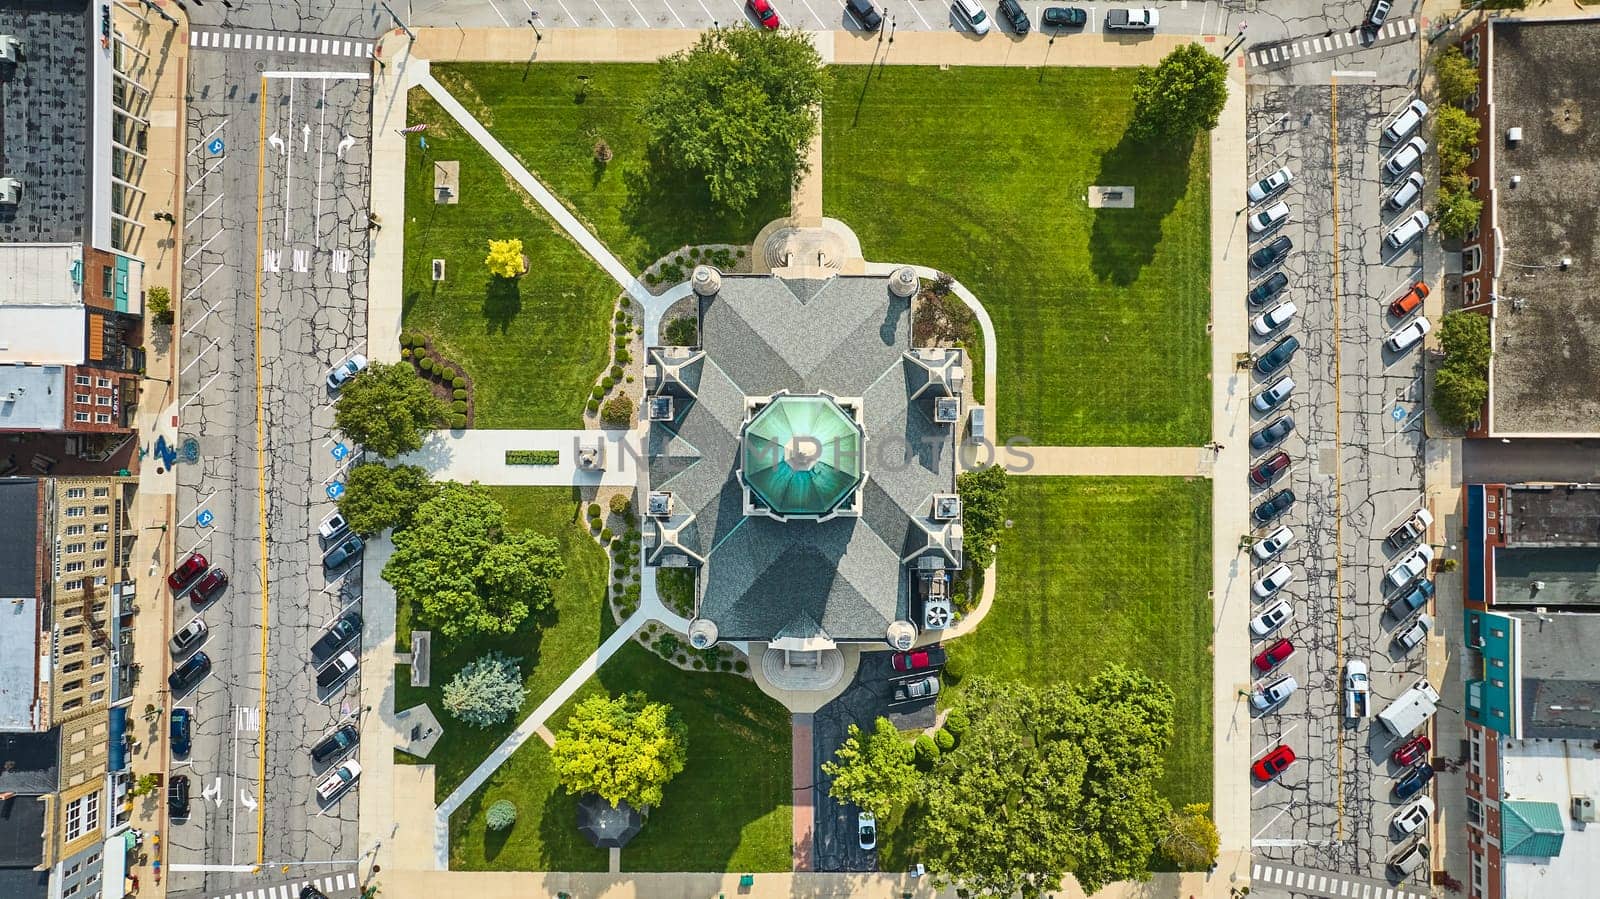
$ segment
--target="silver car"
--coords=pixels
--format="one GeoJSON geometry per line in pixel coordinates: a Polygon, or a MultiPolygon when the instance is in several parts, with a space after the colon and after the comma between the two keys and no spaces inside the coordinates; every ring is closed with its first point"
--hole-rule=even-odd
{"type": "Polygon", "coordinates": [[[180,656],[192,649],[203,641],[208,629],[204,621],[197,616],[175,633],[168,645],[173,656],[180,656]]]}
{"type": "Polygon", "coordinates": [[[1292,608],[1287,600],[1281,600],[1252,619],[1249,624],[1252,635],[1258,638],[1268,636],[1292,618],[1292,608]]]}
{"type": "Polygon", "coordinates": [[[1296,536],[1291,528],[1284,526],[1277,529],[1271,534],[1255,543],[1251,548],[1253,553],[1259,561],[1266,562],[1281,552],[1295,541],[1296,536]]]}
{"type": "Polygon", "coordinates": [[[1425,183],[1423,175],[1419,172],[1412,172],[1400,185],[1387,201],[1389,208],[1397,211],[1405,209],[1420,196],[1425,183]]]}
{"type": "Polygon", "coordinates": [[[1268,599],[1294,580],[1294,571],[1287,564],[1279,564],[1256,581],[1252,588],[1255,596],[1259,599],[1268,599]]]}
{"type": "Polygon", "coordinates": [[[1390,232],[1385,239],[1386,245],[1393,250],[1399,250],[1419,237],[1431,223],[1431,219],[1426,212],[1418,211],[1411,216],[1390,232]]]}
{"type": "Polygon", "coordinates": [[[1398,177],[1414,166],[1428,149],[1427,143],[1420,137],[1412,137],[1393,154],[1385,165],[1385,170],[1390,177],[1398,177]]]}
{"type": "Polygon", "coordinates": [[[1257,711],[1265,711],[1280,704],[1290,696],[1299,686],[1296,680],[1292,675],[1283,677],[1271,683],[1258,688],[1251,693],[1251,704],[1257,711]]]}
{"type": "Polygon", "coordinates": [[[1281,167],[1269,175],[1251,185],[1247,190],[1247,198],[1252,202],[1261,202],[1285,188],[1293,181],[1293,175],[1290,169],[1286,167],[1281,167]]]}

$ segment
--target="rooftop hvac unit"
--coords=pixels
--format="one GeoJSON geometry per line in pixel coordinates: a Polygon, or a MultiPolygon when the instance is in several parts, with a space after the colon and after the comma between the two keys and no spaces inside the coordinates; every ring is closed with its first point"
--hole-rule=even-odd
{"type": "Polygon", "coordinates": [[[674,416],[674,411],[672,397],[659,395],[649,398],[648,415],[648,421],[671,421],[674,416]]]}
{"type": "Polygon", "coordinates": [[[0,179],[0,204],[9,205],[17,205],[20,201],[22,190],[22,182],[16,178],[6,177],[0,179]]]}
{"type": "Polygon", "coordinates": [[[954,424],[959,421],[961,412],[961,400],[956,397],[940,397],[935,400],[934,421],[941,424],[954,424]]]}
{"type": "Polygon", "coordinates": [[[1514,145],[1520,143],[1523,138],[1523,133],[1521,127],[1510,127],[1506,137],[1508,144],[1514,145]]]}
{"type": "Polygon", "coordinates": [[[23,47],[22,42],[12,34],[0,35],[0,62],[11,63],[19,63],[23,47]]]}
{"type": "Polygon", "coordinates": [[[936,521],[952,521],[960,518],[961,512],[961,505],[959,495],[953,494],[938,494],[933,497],[933,516],[936,521]]]}
{"type": "Polygon", "coordinates": [[[1571,816],[1573,820],[1580,822],[1593,823],[1598,820],[1595,802],[1591,796],[1572,796],[1571,801],[1571,816]]]}
{"type": "Polygon", "coordinates": [[[653,491],[648,494],[647,505],[647,515],[652,518],[667,518],[671,516],[673,503],[673,494],[669,491],[653,491]]]}

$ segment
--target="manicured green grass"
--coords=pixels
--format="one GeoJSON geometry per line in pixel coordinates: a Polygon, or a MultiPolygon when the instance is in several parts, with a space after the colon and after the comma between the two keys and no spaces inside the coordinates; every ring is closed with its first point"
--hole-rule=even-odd
{"type": "Polygon", "coordinates": [[[657,68],[655,64],[453,63],[432,66],[432,74],[535,175],[583,219],[617,257],[636,272],[681,246],[708,243],[749,243],[765,224],[788,213],[788,194],[771,197],[737,217],[715,213],[704,186],[683,180],[647,159],[648,133],[638,113],[654,85],[657,68]],[[597,163],[594,150],[603,139],[615,154],[608,164],[597,163]],[[588,76],[586,88],[578,81],[578,75],[588,76]]]}
{"type": "MultiPolygon", "coordinates": [[[[574,705],[590,693],[639,691],[673,706],[688,726],[689,764],[666,789],[664,800],[622,854],[624,871],[789,871],[792,829],[789,714],[746,679],[731,675],[681,671],[630,641],[548,723],[558,733],[574,705]]],[[[577,837],[574,799],[557,786],[547,747],[537,738],[529,740],[452,819],[452,868],[510,870],[604,870],[605,858],[577,837]],[[503,838],[489,833],[483,820],[489,805],[504,797],[518,803],[524,818],[503,838]]]]}
{"type": "MultiPolygon", "coordinates": [[[[441,800],[455,788],[521,720],[521,714],[500,725],[482,730],[452,719],[442,706],[443,687],[463,665],[494,649],[519,658],[528,694],[523,712],[531,710],[569,676],[587,656],[594,651],[613,628],[605,603],[609,566],[604,552],[587,533],[581,518],[583,506],[576,488],[532,487],[488,487],[489,491],[507,508],[507,529],[529,529],[559,540],[568,575],[556,586],[554,609],[531,617],[515,633],[500,637],[452,641],[435,636],[430,688],[410,688],[408,668],[398,668],[395,703],[398,711],[426,701],[443,723],[444,733],[426,761],[397,752],[397,760],[436,765],[436,794],[441,800]]],[[[412,610],[404,603],[398,611],[397,632],[400,647],[409,646],[412,610]]]]}
{"type": "Polygon", "coordinates": [[[410,97],[409,123],[429,125],[425,152],[413,137],[407,159],[403,328],[432,336],[436,348],[466,369],[474,380],[477,428],[579,428],[590,388],[609,359],[609,323],[620,287],[572,242],[466,133],[418,87],[410,97]],[[520,238],[529,263],[528,273],[517,280],[492,277],[484,264],[490,239],[520,238]],[[434,199],[434,162],[452,160],[460,162],[459,204],[437,204],[434,199]],[[432,260],[445,260],[445,281],[432,281],[432,260]]]}
{"type": "MultiPolygon", "coordinates": [[[[983,676],[1041,684],[1083,681],[1113,661],[1137,667],[1169,685],[1176,697],[1174,740],[1167,757],[1163,792],[1174,805],[1212,801],[1212,758],[1211,517],[1211,483],[1206,479],[1049,477],[1012,477],[1009,513],[1014,525],[1003,533],[998,561],[998,582],[993,606],[975,632],[948,643],[952,665],[963,669],[963,680],[983,676]]],[[[944,700],[950,702],[962,688],[957,684],[944,700]]]]}
{"type": "MultiPolygon", "coordinates": [[[[998,343],[998,437],[1022,435],[1041,445],[1197,445],[1209,438],[1209,159],[1204,136],[1192,148],[1146,147],[1124,139],[1134,70],[886,67],[835,67],[833,92],[824,109],[824,212],[853,227],[869,260],[928,264],[953,275],[976,294],[994,319],[998,343]],[[1090,185],[1133,187],[1135,209],[1089,209],[1085,199],[1090,185]]],[[[982,378],[981,360],[974,360],[973,376],[982,378]]]]}

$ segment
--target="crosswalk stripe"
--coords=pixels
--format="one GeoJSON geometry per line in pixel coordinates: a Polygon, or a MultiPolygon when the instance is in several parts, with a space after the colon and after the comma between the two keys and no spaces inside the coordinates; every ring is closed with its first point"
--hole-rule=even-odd
{"type": "Polygon", "coordinates": [[[198,46],[200,34],[198,31],[192,31],[190,43],[191,46],[198,46]]]}
{"type": "Polygon", "coordinates": [[[354,887],[355,874],[347,873],[339,878],[337,889],[346,889],[354,887]]]}

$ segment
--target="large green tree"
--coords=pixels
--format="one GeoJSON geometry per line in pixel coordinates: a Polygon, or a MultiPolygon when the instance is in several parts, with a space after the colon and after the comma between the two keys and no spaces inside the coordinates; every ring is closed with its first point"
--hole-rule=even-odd
{"type": "Polygon", "coordinates": [[[845,741],[836,750],[834,759],[823,763],[822,769],[832,780],[828,794],[837,800],[854,804],[883,820],[887,819],[893,810],[904,807],[916,793],[920,777],[914,765],[912,743],[904,737],[886,717],[878,717],[871,735],[865,735],[857,725],[851,724],[845,741]]]}
{"type": "Polygon", "coordinates": [[[995,547],[999,540],[1005,521],[1009,496],[1007,474],[999,465],[992,465],[987,468],[962,473],[957,480],[958,492],[962,501],[962,515],[965,534],[963,544],[965,553],[978,568],[986,568],[994,561],[995,547]]]}
{"type": "Polygon", "coordinates": [[[1134,112],[1129,131],[1136,139],[1180,142],[1192,139],[1197,133],[1215,128],[1228,95],[1227,62],[1200,44],[1190,43],[1174,49],[1154,68],[1144,67],[1138,72],[1133,89],[1134,112]]]}
{"type": "Polygon", "coordinates": [[[1460,104],[1477,92],[1479,81],[1478,71],[1472,60],[1463,53],[1459,47],[1451,46],[1437,56],[1433,62],[1439,96],[1447,104],[1460,104]]]}
{"type": "Polygon", "coordinates": [[[1439,162],[1441,173],[1449,175],[1464,173],[1471,160],[1470,152],[1478,143],[1479,122],[1457,106],[1444,106],[1436,112],[1434,120],[1435,147],[1439,162]]]}
{"type": "Polygon", "coordinates": [[[402,529],[409,524],[416,509],[434,494],[435,486],[423,468],[410,465],[389,466],[369,463],[356,466],[347,476],[346,491],[339,501],[339,510],[354,531],[364,534],[376,534],[388,528],[402,529]]]}
{"type": "Polygon", "coordinates": [[[572,794],[596,793],[614,805],[624,801],[638,809],[660,806],[664,788],[685,767],[687,756],[687,729],[668,704],[649,701],[643,693],[636,692],[617,696],[593,695],[579,702],[563,729],[557,735],[552,757],[559,781],[572,794]]]}
{"type": "Polygon", "coordinates": [[[1468,190],[1441,190],[1436,205],[1436,219],[1440,232],[1445,235],[1458,238],[1463,237],[1480,220],[1482,212],[1482,201],[1468,190]]]}
{"type": "Polygon", "coordinates": [[[728,28],[705,31],[693,46],[661,59],[659,83],[646,101],[642,119],[651,131],[656,158],[704,181],[715,204],[737,214],[761,197],[789,191],[806,171],[806,149],[818,129],[817,111],[824,95],[828,76],[810,39],[799,31],[728,28]]]}
{"type": "Polygon", "coordinates": [[[567,572],[556,540],[529,532],[504,533],[505,509],[480,486],[447,482],[439,485],[438,492],[418,508],[411,526],[394,534],[395,550],[383,572],[399,600],[416,604],[419,622],[430,626],[446,637],[513,632],[531,612],[548,607],[553,600],[553,587],[567,572]]]}
{"type": "Polygon", "coordinates": [[[336,404],[334,424],[352,440],[380,456],[392,457],[421,448],[423,436],[430,430],[443,425],[447,408],[408,363],[387,364],[376,363],[344,386],[336,404]]]}
{"type": "Polygon", "coordinates": [[[1465,425],[1479,419],[1488,396],[1488,384],[1486,379],[1464,369],[1442,365],[1435,373],[1431,396],[1435,411],[1445,422],[1455,425],[1465,425]]]}
{"type": "Polygon", "coordinates": [[[1492,352],[1489,318],[1474,311],[1457,310],[1444,315],[1440,322],[1439,337],[1440,345],[1446,356],[1445,365],[1452,367],[1461,367],[1468,371],[1487,375],[1492,352]]]}
{"type": "Polygon", "coordinates": [[[1185,870],[1203,870],[1216,862],[1220,846],[1220,835],[1209,813],[1209,803],[1187,804],[1181,811],[1175,810],[1168,817],[1167,830],[1160,843],[1160,853],[1179,868],[1185,870]]]}

